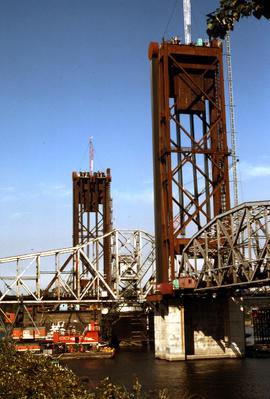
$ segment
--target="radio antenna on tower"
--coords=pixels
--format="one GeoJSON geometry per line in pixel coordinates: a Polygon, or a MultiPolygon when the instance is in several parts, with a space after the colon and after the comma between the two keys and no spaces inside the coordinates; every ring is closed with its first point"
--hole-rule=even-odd
{"type": "Polygon", "coordinates": [[[94,160],[94,153],[93,144],[92,139],[93,141],[93,136],[90,137],[89,146],[89,164],[90,176],[94,175],[93,174],[94,160]]]}
{"type": "Polygon", "coordinates": [[[183,5],[184,23],[185,42],[185,44],[190,44],[191,42],[191,0],[183,0],[183,5]]]}
{"type": "Polygon", "coordinates": [[[227,68],[228,81],[229,95],[229,99],[230,121],[231,128],[232,154],[232,158],[233,178],[234,200],[234,206],[238,206],[238,188],[237,167],[237,163],[236,144],[235,129],[234,106],[233,94],[232,71],[231,60],[230,39],[228,31],[225,37],[226,48],[227,68]]]}

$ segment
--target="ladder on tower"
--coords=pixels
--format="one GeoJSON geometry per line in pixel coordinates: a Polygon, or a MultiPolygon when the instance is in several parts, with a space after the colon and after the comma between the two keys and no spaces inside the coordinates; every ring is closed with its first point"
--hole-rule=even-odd
{"type": "Polygon", "coordinates": [[[226,48],[227,70],[228,78],[229,100],[230,119],[231,131],[232,156],[233,179],[234,197],[234,206],[238,206],[238,190],[237,167],[236,145],[235,134],[235,127],[234,110],[233,95],[232,74],[231,59],[230,40],[228,32],[225,37],[226,48]]]}

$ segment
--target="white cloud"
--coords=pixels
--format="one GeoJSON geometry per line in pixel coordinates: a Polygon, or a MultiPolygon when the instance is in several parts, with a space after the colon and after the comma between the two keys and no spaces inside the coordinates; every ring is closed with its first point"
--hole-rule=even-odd
{"type": "Polygon", "coordinates": [[[5,187],[1,187],[0,189],[0,192],[5,193],[10,193],[15,191],[15,186],[9,186],[5,187]]]}
{"type": "Polygon", "coordinates": [[[245,179],[257,177],[263,177],[270,176],[270,165],[252,165],[246,162],[240,162],[239,166],[242,179],[245,179]]]}
{"type": "Polygon", "coordinates": [[[125,192],[114,189],[116,190],[112,190],[112,198],[116,200],[122,200],[128,202],[149,203],[153,203],[153,191],[148,189],[147,190],[135,191],[136,192],[129,191],[125,191],[125,192]]]}
{"type": "Polygon", "coordinates": [[[31,213],[28,212],[16,212],[14,213],[10,216],[12,220],[13,219],[17,220],[22,218],[27,215],[31,213]]]}
{"type": "Polygon", "coordinates": [[[40,187],[41,195],[48,196],[53,196],[51,195],[58,197],[67,197],[71,195],[71,189],[69,189],[64,185],[51,185],[43,183],[40,183],[40,187]]]}
{"type": "Polygon", "coordinates": [[[17,195],[16,190],[14,186],[9,186],[5,187],[1,187],[0,190],[0,202],[8,202],[13,201],[17,199],[17,195]]]}
{"type": "Polygon", "coordinates": [[[33,187],[32,186],[33,190],[20,191],[16,190],[16,187],[10,186],[11,187],[0,188],[0,202],[6,202],[17,201],[25,199],[25,198],[30,199],[35,199],[39,197],[48,196],[52,196],[58,198],[70,197],[72,193],[72,190],[64,185],[49,185],[44,183],[40,183],[38,187],[33,187]]]}
{"type": "Polygon", "coordinates": [[[153,185],[153,178],[145,180],[142,182],[144,185],[153,185]]]}
{"type": "Polygon", "coordinates": [[[7,194],[5,195],[1,195],[0,197],[0,201],[3,202],[9,202],[13,201],[17,199],[17,195],[13,194],[15,195],[11,195],[7,194]]]}
{"type": "MultiPolygon", "coordinates": [[[[43,183],[39,183],[38,187],[32,187],[33,191],[28,190],[24,192],[15,192],[6,193],[6,195],[2,197],[2,201],[12,200],[16,199],[17,200],[26,198],[30,199],[34,199],[47,196],[51,197],[51,196],[59,198],[60,197],[67,197],[71,196],[72,190],[64,185],[51,185],[43,183]]],[[[1,196],[0,199],[1,201],[1,196]]]]}

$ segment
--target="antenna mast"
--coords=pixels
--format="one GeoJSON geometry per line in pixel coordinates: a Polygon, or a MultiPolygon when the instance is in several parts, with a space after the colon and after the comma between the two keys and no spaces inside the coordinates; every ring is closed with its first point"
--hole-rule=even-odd
{"type": "Polygon", "coordinates": [[[89,164],[90,176],[94,175],[93,174],[94,160],[94,152],[92,140],[93,140],[93,136],[90,137],[89,146],[89,164]]]}
{"type": "Polygon", "coordinates": [[[238,206],[238,190],[237,167],[236,145],[235,134],[235,128],[234,109],[233,96],[232,73],[231,61],[230,40],[228,31],[225,37],[226,47],[227,69],[228,78],[229,98],[230,119],[231,133],[232,155],[233,180],[234,196],[234,206],[238,206]]]}
{"type": "Polygon", "coordinates": [[[191,0],[183,0],[183,5],[184,23],[185,40],[185,44],[190,44],[191,42],[191,0]]]}

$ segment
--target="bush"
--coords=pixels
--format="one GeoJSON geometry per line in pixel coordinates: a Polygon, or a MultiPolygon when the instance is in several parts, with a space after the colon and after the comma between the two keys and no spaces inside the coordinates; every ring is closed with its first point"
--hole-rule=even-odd
{"type": "Polygon", "coordinates": [[[59,367],[54,364],[47,358],[43,356],[38,357],[29,352],[25,352],[21,353],[17,352],[13,344],[4,341],[0,345],[0,398],[11,399],[57,399],[92,399],[95,397],[83,387],[81,382],[77,376],[70,370],[61,366],[59,367]]]}
{"type": "Polygon", "coordinates": [[[166,389],[160,390],[156,390],[145,393],[142,392],[142,387],[137,378],[135,380],[133,387],[133,392],[129,392],[122,386],[115,384],[111,382],[110,378],[106,377],[101,383],[100,387],[97,387],[94,398],[97,399],[169,399],[166,389]]]}
{"type": "Polygon", "coordinates": [[[0,342],[0,398],[7,399],[169,399],[166,390],[154,391],[146,393],[142,393],[142,387],[137,378],[133,386],[133,392],[129,392],[122,386],[112,383],[109,377],[103,380],[93,393],[83,386],[82,382],[70,369],[53,364],[50,359],[43,356],[37,356],[29,352],[17,352],[13,344],[7,341],[0,342]]]}

